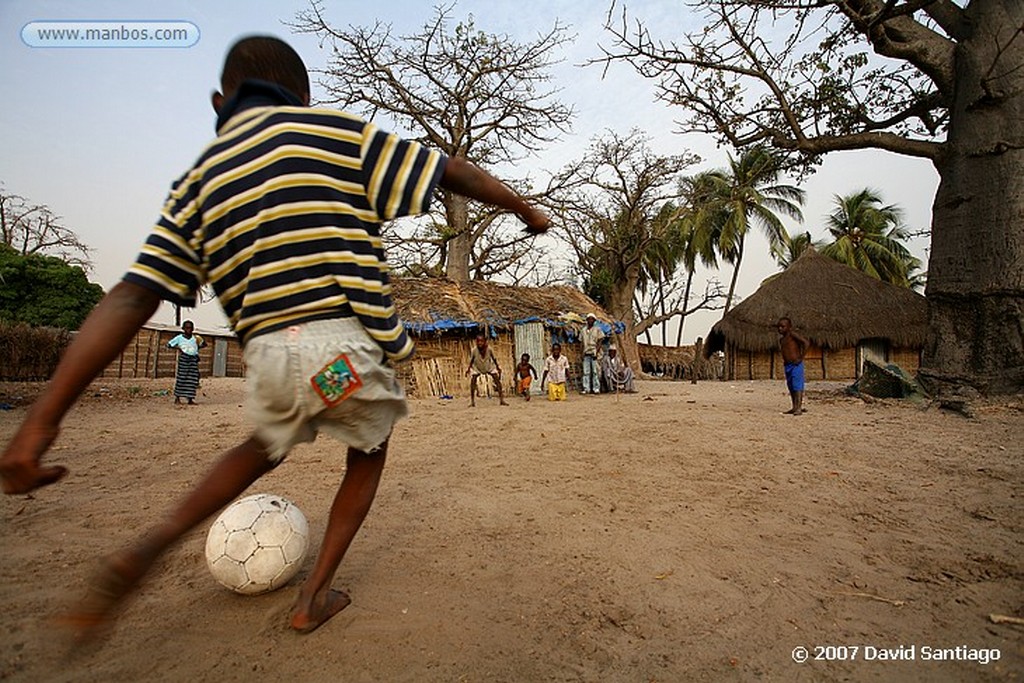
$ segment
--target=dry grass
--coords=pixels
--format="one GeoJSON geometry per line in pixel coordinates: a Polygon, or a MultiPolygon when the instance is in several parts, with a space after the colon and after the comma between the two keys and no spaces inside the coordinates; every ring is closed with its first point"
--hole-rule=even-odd
{"type": "Polygon", "coordinates": [[[35,327],[22,323],[12,323],[0,321],[0,380],[28,381],[45,379],[50,376],[71,340],[71,334],[68,330],[46,327],[35,327]]]}

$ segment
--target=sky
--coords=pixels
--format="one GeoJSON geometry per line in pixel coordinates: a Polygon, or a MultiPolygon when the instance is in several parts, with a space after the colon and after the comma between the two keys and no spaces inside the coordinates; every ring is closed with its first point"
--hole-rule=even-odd
{"type": "MultiPolygon", "coordinates": [[[[133,262],[157,217],[171,183],[189,167],[214,134],[215,115],[210,104],[226,49],[242,34],[274,33],[292,43],[311,70],[326,65],[326,53],[314,36],[294,34],[285,24],[309,4],[304,0],[2,0],[0,6],[0,86],[6,95],[0,109],[0,183],[5,191],[49,207],[92,248],[90,279],[109,290],[133,262]],[[96,21],[101,28],[185,27],[187,34],[172,47],[49,47],[30,37],[45,21],[72,28],[96,21]]],[[[624,64],[613,65],[605,74],[600,67],[580,65],[601,55],[599,44],[611,44],[602,28],[609,3],[596,0],[458,0],[452,15],[459,20],[471,14],[479,30],[531,41],[560,21],[577,37],[562,52],[563,61],[551,71],[559,99],[577,110],[572,131],[542,153],[518,163],[515,173],[539,185],[567,163],[583,155],[592,137],[608,129],[624,135],[634,127],[646,132],[657,154],[697,153],[703,160],[692,172],[726,166],[726,153],[709,136],[677,135],[674,122],[681,113],[654,99],[654,86],[624,64]]],[[[830,154],[816,174],[801,184],[807,193],[803,224],[788,223],[791,234],[808,230],[816,240],[825,237],[824,218],[831,210],[834,197],[869,187],[879,190],[885,203],[899,205],[911,230],[927,229],[938,176],[929,162],[881,152],[857,151],[830,154]]],[[[326,18],[338,25],[368,26],[378,21],[391,24],[395,35],[414,33],[433,15],[434,2],[389,0],[376,3],[324,0],[326,18]]],[[[626,3],[629,12],[650,25],[682,32],[700,27],[699,20],[680,0],[640,0],[626,3]]],[[[779,271],[759,233],[748,242],[736,290],[742,298],[753,293],[763,279],[779,271]]],[[[227,327],[217,304],[184,311],[204,331],[227,327]]],[[[686,319],[684,344],[706,335],[721,313],[701,312],[686,319]]],[[[716,276],[726,287],[732,272],[727,265],[720,272],[697,271],[697,286],[716,276]]],[[[914,255],[927,262],[927,241],[920,237],[909,244],[914,255]]],[[[173,324],[173,308],[164,304],[152,321],[173,324]]],[[[556,238],[548,234],[537,239],[557,250],[556,238]]],[[[668,341],[674,344],[675,332],[670,327],[668,341]]]]}

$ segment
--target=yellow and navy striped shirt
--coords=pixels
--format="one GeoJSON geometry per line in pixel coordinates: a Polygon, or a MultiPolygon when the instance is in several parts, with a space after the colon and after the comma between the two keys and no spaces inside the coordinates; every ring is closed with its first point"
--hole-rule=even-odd
{"type": "Polygon", "coordinates": [[[268,84],[245,82],[230,117],[190,171],[174,184],[156,226],[124,280],[152,289],[171,302],[194,307],[197,290],[206,282],[212,286],[231,324],[244,343],[255,335],[309,320],[356,316],[391,359],[400,361],[414,350],[394,307],[380,229],[381,221],[425,212],[445,165],[445,155],[379,130],[373,124],[341,111],[282,105],[268,84]]]}

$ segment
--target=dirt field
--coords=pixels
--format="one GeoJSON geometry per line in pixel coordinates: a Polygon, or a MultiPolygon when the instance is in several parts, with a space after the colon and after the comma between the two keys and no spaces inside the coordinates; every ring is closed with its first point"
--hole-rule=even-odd
{"type": "MultiPolygon", "coordinates": [[[[471,410],[466,399],[412,401],[413,415],[398,428],[377,502],[341,569],[335,585],[350,591],[354,604],[317,632],[301,637],[285,629],[296,583],[266,596],[241,597],[217,586],[204,566],[204,527],[168,556],[100,650],[72,653],[50,619],[80,594],[98,556],[117,548],[180,496],[220,451],[245,437],[241,380],[207,380],[198,407],[172,406],[166,381],[97,386],[70,416],[50,460],[72,468],[66,481],[32,495],[1,498],[0,524],[0,679],[12,681],[293,681],[307,683],[382,681],[1003,681],[1024,679],[1024,626],[992,623],[990,614],[1024,617],[1024,404],[1020,397],[980,405],[975,417],[890,401],[869,404],[842,395],[834,384],[811,383],[806,416],[782,416],[789,402],[782,382],[690,384],[642,381],[637,396],[572,397],[564,403],[483,400],[471,410]],[[808,648],[810,662],[794,662],[798,647],[808,648]]],[[[317,540],[343,466],[343,449],[325,437],[293,452],[287,461],[250,491],[283,494],[305,511],[317,540]]],[[[33,387],[0,385],[0,434],[5,443],[22,416],[33,387]]]]}

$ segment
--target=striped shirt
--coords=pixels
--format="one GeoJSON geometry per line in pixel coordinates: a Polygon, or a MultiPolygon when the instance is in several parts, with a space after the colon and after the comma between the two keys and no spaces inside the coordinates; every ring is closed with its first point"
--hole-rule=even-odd
{"type": "Polygon", "coordinates": [[[396,314],[380,230],[381,221],[425,212],[445,165],[445,155],[378,130],[373,124],[340,111],[281,105],[271,85],[250,81],[243,84],[234,111],[191,170],[174,184],[156,226],[124,280],[152,289],[171,302],[192,308],[198,288],[209,282],[242,343],[256,335],[310,320],[356,316],[389,357],[396,361],[411,355],[413,346],[396,314]]]}

